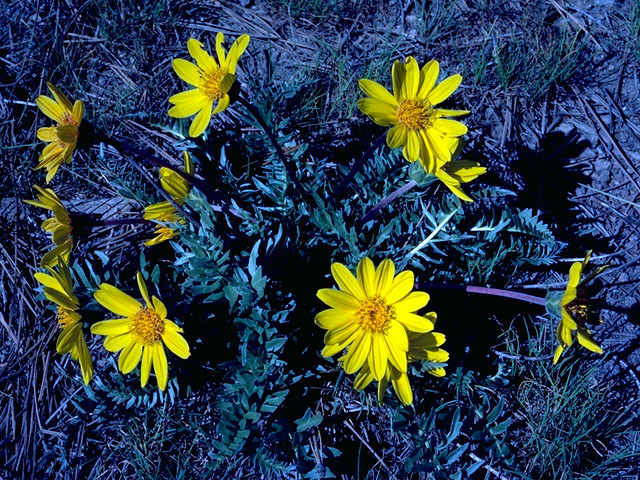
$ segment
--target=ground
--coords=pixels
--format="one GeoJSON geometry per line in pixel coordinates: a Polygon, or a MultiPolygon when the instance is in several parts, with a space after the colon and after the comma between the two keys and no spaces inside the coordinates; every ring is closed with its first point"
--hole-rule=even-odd
{"type": "MultiPolygon", "coordinates": [[[[640,166],[640,4],[633,1],[464,1],[265,0],[225,2],[103,0],[44,2],[11,1],[3,11],[0,80],[2,127],[0,150],[1,219],[6,227],[0,232],[0,351],[2,458],[1,476],[26,478],[40,471],[56,478],[45,466],[55,455],[67,455],[74,466],[74,449],[83,444],[84,426],[69,436],[59,412],[68,410],[73,390],[62,394],[50,379],[60,374],[60,357],[53,348],[56,327],[37,292],[33,274],[50,240],[39,230],[43,216],[20,200],[34,198],[33,184],[44,185],[43,171],[33,171],[42,147],[34,132],[48,122],[34,104],[49,80],[86,104],[86,114],[96,127],[180,165],[179,151],[188,141],[173,142],[181,127],[166,115],[168,96],[185,88],[170,68],[172,58],[186,58],[186,40],[193,35],[213,47],[216,32],[223,31],[229,40],[247,32],[252,40],[238,77],[241,85],[271,123],[291,136],[290,152],[304,142],[315,159],[333,169],[348,164],[384,131],[367,120],[356,108],[359,78],[372,78],[390,88],[390,63],[411,54],[421,63],[436,57],[447,75],[459,72],[465,78],[450,107],[468,109],[468,156],[488,167],[488,173],[477,181],[482,188],[508,188],[517,193],[517,205],[537,212],[566,247],[553,267],[530,270],[507,287],[543,296],[547,286],[562,289],[571,264],[593,249],[592,264],[609,264],[598,285],[604,323],[595,329],[607,356],[608,371],[621,373],[640,390],[638,366],[639,290],[640,166]],[[66,437],[64,453],[42,453],[66,437]]],[[[135,172],[111,151],[98,144],[80,153],[55,176],[56,193],[78,211],[110,217],[136,211],[138,196],[151,189],[139,186],[135,172]]],[[[97,248],[124,262],[132,255],[132,242],[143,237],[135,226],[116,230],[104,228],[78,247],[81,261],[97,248]]],[[[231,130],[243,117],[232,108],[214,124],[231,130]]],[[[256,133],[253,127],[236,128],[237,136],[256,133]]],[[[95,442],[114,442],[107,433],[95,442]]],[[[212,136],[210,146],[225,142],[212,136]]]]}

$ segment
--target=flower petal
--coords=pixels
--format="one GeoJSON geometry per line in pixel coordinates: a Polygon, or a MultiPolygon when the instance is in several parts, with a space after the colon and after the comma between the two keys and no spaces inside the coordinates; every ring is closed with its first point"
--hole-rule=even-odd
{"type": "Polygon", "coordinates": [[[151,348],[153,348],[152,353],[153,367],[157,380],[158,386],[161,390],[165,390],[167,384],[168,378],[168,365],[166,355],[160,342],[151,348]]]}
{"type": "Polygon", "coordinates": [[[448,98],[458,87],[462,81],[462,77],[460,74],[456,74],[449,77],[444,80],[433,89],[427,96],[427,100],[433,105],[440,103],[448,98]]]}
{"type": "Polygon", "coordinates": [[[368,360],[369,366],[373,373],[375,379],[379,381],[384,375],[387,369],[388,349],[384,336],[380,334],[374,334],[372,337],[372,348],[368,360]]]}
{"type": "Polygon", "coordinates": [[[189,134],[192,137],[197,137],[202,134],[209,124],[211,118],[212,112],[212,102],[210,99],[202,108],[196,117],[193,121],[190,127],[189,134]]]}
{"type": "Polygon", "coordinates": [[[142,307],[140,303],[132,297],[113,286],[106,283],[102,283],[99,289],[94,293],[94,297],[101,305],[117,315],[125,317],[131,317],[137,313],[142,307]]]}
{"type": "Polygon", "coordinates": [[[152,356],[153,346],[144,346],[142,354],[141,371],[141,387],[144,388],[148,382],[152,361],[152,356]]]}
{"type": "Polygon", "coordinates": [[[235,74],[237,65],[239,58],[245,51],[250,41],[250,36],[246,34],[242,34],[235,40],[230,49],[227,58],[227,68],[230,73],[235,74]]]}
{"type": "Polygon", "coordinates": [[[396,125],[387,132],[386,142],[389,147],[393,149],[404,146],[407,142],[407,136],[408,130],[402,125],[396,125]]]}
{"type": "Polygon", "coordinates": [[[153,307],[149,297],[148,291],[143,277],[140,271],[138,271],[136,275],[138,286],[143,298],[145,301],[148,308],[152,309],[153,307]]]}
{"type": "Polygon", "coordinates": [[[209,71],[219,68],[215,61],[203,48],[203,43],[196,39],[190,38],[187,43],[187,47],[190,54],[196,61],[199,67],[206,72],[211,72],[209,71]]]}
{"type": "Polygon", "coordinates": [[[403,94],[405,99],[411,99],[416,98],[420,82],[420,73],[418,64],[414,57],[410,56],[405,61],[404,65],[405,71],[405,77],[403,85],[403,94]]]}
{"type": "Polygon", "coordinates": [[[352,374],[356,372],[364,365],[371,350],[371,333],[365,332],[353,342],[349,348],[343,364],[345,372],[348,374],[352,374]]]}
{"type": "Polygon", "coordinates": [[[91,326],[91,333],[100,335],[117,336],[130,332],[132,329],[132,320],[129,318],[123,318],[121,319],[106,320],[95,323],[91,326]]]}
{"type": "Polygon", "coordinates": [[[405,313],[409,313],[414,312],[422,308],[429,302],[430,296],[426,292],[414,291],[401,300],[393,304],[398,314],[405,313]]]}
{"type": "Polygon", "coordinates": [[[386,296],[387,303],[391,305],[396,303],[408,295],[414,287],[415,280],[413,272],[409,270],[405,270],[395,276],[390,289],[386,296]]]}
{"type": "Polygon", "coordinates": [[[36,103],[39,108],[46,116],[55,121],[59,123],[62,121],[65,112],[61,106],[51,98],[41,95],[36,99],[36,103]]]}
{"type": "Polygon", "coordinates": [[[603,352],[602,348],[594,341],[589,331],[582,328],[578,328],[576,336],[578,341],[580,345],[593,352],[597,353],[602,354],[603,352]]]}
{"type": "Polygon", "coordinates": [[[374,265],[371,259],[367,257],[363,257],[358,264],[357,269],[357,279],[364,291],[367,297],[372,297],[376,294],[375,269],[374,265]]]}
{"type": "Polygon", "coordinates": [[[460,136],[465,134],[468,132],[468,128],[465,125],[458,121],[440,118],[438,118],[433,121],[433,127],[435,128],[447,136],[460,136]]]}
{"type": "Polygon", "coordinates": [[[327,305],[333,308],[344,311],[353,311],[359,308],[359,303],[356,298],[349,294],[335,289],[324,288],[317,291],[317,297],[327,305]]]}
{"type": "Polygon", "coordinates": [[[118,366],[121,372],[126,374],[132,371],[138,364],[140,360],[142,353],[142,345],[132,340],[121,352],[119,357],[118,366]]]}
{"type": "Polygon", "coordinates": [[[367,79],[359,79],[359,85],[363,92],[370,97],[378,100],[389,105],[394,109],[398,107],[398,103],[394,96],[384,87],[380,84],[374,81],[367,79]]]}
{"type": "Polygon", "coordinates": [[[377,294],[384,298],[392,286],[395,273],[395,266],[392,260],[388,259],[384,259],[378,266],[376,270],[375,279],[376,290],[377,294]]]}
{"type": "Polygon", "coordinates": [[[431,60],[424,65],[421,70],[420,79],[420,86],[417,94],[417,98],[425,99],[432,89],[436,82],[439,74],[439,63],[435,60],[431,60]]]}
{"type": "Polygon", "coordinates": [[[315,317],[314,322],[320,327],[327,330],[343,328],[347,323],[351,323],[353,320],[353,313],[342,310],[330,309],[319,312],[315,317]]]}
{"type": "Polygon", "coordinates": [[[111,352],[116,352],[121,350],[134,341],[131,333],[127,332],[122,334],[113,336],[111,335],[106,338],[104,342],[104,348],[111,352]]]}
{"type": "Polygon", "coordinates": [[[415,332],[422,333],[426,333],[432,331],[434,327],[433,323],[428,319],[418,315],[411,313],[397,313],[397,321],[401,323],[406,329],[415,332]]]}
{"type": "Polygon", "coordinates": [[[358,300],[363,300],[365,297],[365,293],[362,287],[350,271],[342,264],[336,262],[331,265],[331,272],[338,285],[343,292],[347,293],[358,300]]]}
{"type": "Polygon", "coordinates": [[[399,60],[396,60],[392,66],[391,74],[392,76],[393,89],[394,97],[399,101],[402,97],[402,87],[404,82],[405,74],[405,69],[403,64],[401,64],[399,60]]]}
{"type": "Polygon", "coordinates": [[[407,406],[411,404],[413,400],[413,397],[407,373],[399,372],[392,368],[391,379],[393,388],[397,396],[403,404],[407,406]]]}
{"type": "Polygon", "coordinates": [[[180,58],[173,59],[172,66],[177,75],[184,81],[195,87],[199,86],[202,70],[197,66],[191,62],[180,58]]]}
{"type": "Polygon", "coordinates": [[[175,331],[166,328],[162,336],[163,342],[167,346],[169,350],[179,357],[183,359],[187,359],[190,355],[189,345],[182,335],[175,331]]]}
{"type": "Polygon", "coordinates": [[[358,108],[373,121],[377,124],[382,126],[386,126],[397,123],[396,110],[388,104],[373,98],[362,98],[357,101],[358,108]]]}

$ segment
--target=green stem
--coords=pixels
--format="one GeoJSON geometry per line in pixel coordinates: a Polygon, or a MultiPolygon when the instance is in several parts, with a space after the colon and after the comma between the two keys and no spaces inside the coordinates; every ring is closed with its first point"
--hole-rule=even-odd
{"type": "Polygon", "coordinates": [[[473,293],[497,296],[518,300],[543,306],[546,306],[546,299],[544,298],[526,294],[507,290],[486,287],[472,286],[466,286],[465,291],[469,293],[473,293]]]}

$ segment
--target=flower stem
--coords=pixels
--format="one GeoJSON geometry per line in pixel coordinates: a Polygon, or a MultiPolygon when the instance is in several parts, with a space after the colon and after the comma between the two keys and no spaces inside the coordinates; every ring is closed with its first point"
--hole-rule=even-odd
{"type": "Polygon", "coordinates": [[[278,156],[282,162],[289,177],[299,194],[303,197],[307,198],[307,193],[296,176],[292,163],[288,160],[283,151],[274,134],[256,107],[249,103],[243,96],[242,92],[238,95],[237,99],[251,114],[261,127],[269,139],[275,150],[278,156]]]}
{"type": "Polygon", "coordinates": [[[542,306],[546,306],[546,300],[545,298],[507,290],[494,288],[469,285],[434,284],[426,283],[418,283],[415,288],[422,290],[438,289],[449,290],[455,290],[464,291],[468,293],[474,293],[502,297],[535,304],[542,306]]]}
{"type": "Polygon", "coordinates": [[[373,153],[384,141],[386,137],[386,133],[384,133],[378,137],[368,150],[363,153],[360,157],[353,165],[351,169],[335,190],[332,195],[334,203],[335,203],[341,194],[351,182],[354,177],[362,167],[367,159],[369,159],[373,153]]]}
{"type": "Polygon", "coordinates": [[[370,220],[378,211],[391,202],[400,196],[414,188],[417,184],[413,179],[404,185],[395,190],[388,195],[375,205],[366,213],[364,217],[358,221],[357,225],[360,227],[370,220]]]}
{"type": "Polygon", "coordinates": [[[471,286],[466,286],[465,291],[469,293],[474,293],[497,296],[518,300],[543,306],[546,306],[546,299],[544,298],[513,291],[506,290],[487,287],[471,286]]]}

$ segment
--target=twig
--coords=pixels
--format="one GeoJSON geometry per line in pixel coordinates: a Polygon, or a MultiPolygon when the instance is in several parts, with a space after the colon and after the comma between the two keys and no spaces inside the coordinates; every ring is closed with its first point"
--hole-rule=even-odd
{"type": "Polygon", "coordinates": [[[350,419],[347,419],[344,423],[356,436],[366,447],[374,456],[383,467],[387,470],[389,470],[389,468],[378,454],[362,436],[361,434],[357,432],[350,419]]]}

